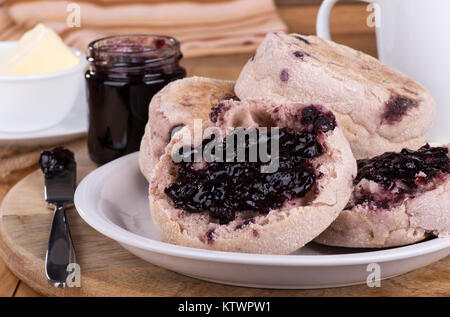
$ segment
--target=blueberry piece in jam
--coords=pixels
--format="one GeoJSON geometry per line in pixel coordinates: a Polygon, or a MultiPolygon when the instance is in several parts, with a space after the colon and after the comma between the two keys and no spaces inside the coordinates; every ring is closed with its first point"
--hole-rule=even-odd
{"type": "Polygon", "coordinates": [[[336,119],[333,113],[329,111],[325,111],[321,110],[319,106],[311,105],[304,108],[301,113],[301,118],[300,120],[302,124],[306,126],[309,131],[320,132],[327,132],[334,129],[336,126],[336,119]]]}
{"type": "Polygon", "coordinates": [[[39,163],[40,167],[44,174],[47,178],[53,177],[54,175],[58,175],[62,174],[66,171],[71,171],[75,169],[76,165],[73,152],[63,147],[57,147],[49,151],[43,151],[40,156],[39,163]]]}

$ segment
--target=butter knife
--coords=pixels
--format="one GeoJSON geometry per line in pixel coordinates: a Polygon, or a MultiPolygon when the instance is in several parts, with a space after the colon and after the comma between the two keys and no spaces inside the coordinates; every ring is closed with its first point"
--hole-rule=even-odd
{"type": "Polygon", "coordinates": [[[68,220],[66,214],[66,208],[73,204],[73,199],[76,186],[76,163],[72,152],[62,147],[57,147],[50,151],[45,151],[41,153],[39,162],[45,178],[45,200],[48,206],[54,208],[54,215],[46,253],[45,266],[45,270],[47,278],[55,287],[66,287],[67,278],[69,274],[68,269],[69,264],[76,263],[75,252],[70,232],[68,220]]]}

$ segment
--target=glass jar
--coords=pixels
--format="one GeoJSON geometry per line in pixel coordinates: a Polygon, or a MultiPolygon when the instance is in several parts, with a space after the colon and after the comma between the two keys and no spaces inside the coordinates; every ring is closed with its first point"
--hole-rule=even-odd
{"type": "Polygon", "coordinates": [[[184,68],[179,65],[179,61],[182,57],[178,41],[170,37],[154,35],[127,35],[108,37],[94,41],[89,44],[89,69],[85,75],[87,83],[89,110],[88,148],[90,159],[99,164],[103,164],[126,154],[138,151],[148,117],[149,104],[152,97],[167,84],[172,81],[185,77],[186,73],[184,68]]]}

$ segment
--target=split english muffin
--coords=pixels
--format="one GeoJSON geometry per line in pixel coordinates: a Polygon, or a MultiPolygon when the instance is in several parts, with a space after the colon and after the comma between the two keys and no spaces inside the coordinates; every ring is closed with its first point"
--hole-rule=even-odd
{"type": "Polygon", "coordinates": [[[415,151],[404,149],[399,153],[387,153],[373,158],[358,161],[358,172],[355,182],[355,189],[347,207],[341,213],[334,223],[318,237],[315,241],[323,244],[335,246],[377,248],[399,246],[409,244],[420,241],[432,234],[441,237],[449,236],[450,230],[450,163],[448,147],[432,147],[426,145],[415,151]]]}
{"type": "Polygon", "coordinates": [[[239,101],[224,100],[210,112],[210,129],[204,128],[204,138],[192,142],[193,128],[187,125],[174,134],[164,153],[154,168],[150,181],[150,208],[154,222],[164,241],[185,246],[225,251],[273,254],[289,254],[316,237],[330,225],[347,203],[353,188],[352,182],[356,172],[356,163],[349,146],[332,112],[321,106],[288,102],[280,103],[265,99],[239,101]],[[222,162],[202,160],[192,162],[195,153],[204,152],[211,142],[216,145],[214,155],[222,149],[225,154],[228,142],[239,129],[248,133],[255,132],[257,142],[252,143],[248,137],[244,143],[247,150],[256,143],[259,148],[265,142],[270,149],[271,159],[278,158],[278,169],[267,173],[262,171],[261,166],[267,164],[260,161],[237,161],[237,150],[232,147],[233,160],[222,162]],[[263,127],[276,128],[277,133],[263,134],[263,127]],[[272,142],[279,142],[279,153],[272,152],[272,142]],[[185,162],[174,160],[177,154],[191,159],[185,162]]]}

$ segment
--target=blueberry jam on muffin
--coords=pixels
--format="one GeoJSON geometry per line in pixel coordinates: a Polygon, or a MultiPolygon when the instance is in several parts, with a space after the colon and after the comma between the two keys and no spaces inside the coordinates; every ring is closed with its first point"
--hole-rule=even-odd
{"type": "Polygon", "coordinates": [[[415,151],[404,148],[400,153],[388,152],[370,159],[358,160],[358,173],[354,183],[356,187],[348,207],[352,207],[359,204],[367,204],[372,208],[378,208],[387,209],[399,205],[407,198],[413,198],[421,192],[429,190],[444,181],[450,171],[450,160],[448,156],[448,148],[444,147],[432,147],[428,144],[415,151]],[[381,186],[375,186],[366,181],[373,181],[381,186]]]}
{"type": "Polygon", "coordinates": [[[317,103],[282,102],[267,98],[240,100],[223,100],[207,110],[210,120],[201,127],[202,139],[198,138],[195,127],[189,123],[173,136],[152,172],[149,182],[150,213],[163,241],[185,246],[233,252],[288,254],[296,250],[315,238],[333,222],[346,205],[353,190],[353,180],[357,172],[355,158],[335,116],[327,107],[317,103]]]}
{"type": "Polygon", "coordinates": [[[400,246],[418,242],[430,236],[445,237],[450,234],[450,183],[449,179],[450,163],[448,146],[438,147],[432,147],[428,144],[415,151],[408,149],[404,149],[399,152],[388,152],[370,159],[359,160],[357,177],[354,181],[355,186],[348,204],[333,223],[314,240],[319,243],[332,246],[366,248],[380,248],[400,246]]]}
{"type": "MultiPolygon", "coordinates": [[[[317,135],[335,129],[336,121],[332,112],[323,112],[317,107],[312,105],[302,109],[300,121],[306,128],[299,132],[291,132],[286,129],[280,129],[276,137],[279,138],[279,167],[277,171],[272,173],[261,173],[261,166],[266,164],[259,159],[255,162],[240,162],[237,158],[238,154],[235,146],[233,150],[233,157],[221,162],[213,162],[207,163],[205,168],[194,169],[194,151],[202,151],[211,139],[205,139],[200,147],[184,149],[183,155],[192,155],[190,162],[181,162],[179,167],[177,180],[165,189],[165,193],[170,197],[177,208],[181,208],[189,212],[196,212],[209,211],[210,218],[217,219],[222,225],[234,220],[236,211],[253,211],[267,214],[270,210],[282,207],[284,202],[291,199],[304,197],[314,185],[317,175],[308,160],[321,156],[323,150],[317,135]]],[[[266,149],[270,149],[273,136],[269,134],[261,134],[256,128],[257,144],[251,143],[247,137],[244,146],[247,159],[252,146],[258,147],[263,143],[267,143],[266,149]]],[[[220,144],[225,154],[227,145],[227,137],[220,144]]]]}

